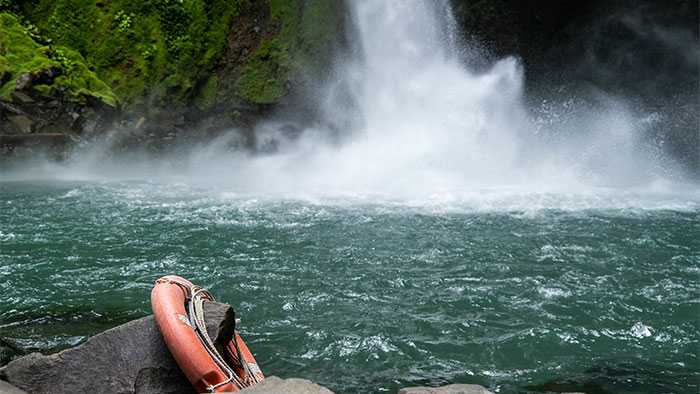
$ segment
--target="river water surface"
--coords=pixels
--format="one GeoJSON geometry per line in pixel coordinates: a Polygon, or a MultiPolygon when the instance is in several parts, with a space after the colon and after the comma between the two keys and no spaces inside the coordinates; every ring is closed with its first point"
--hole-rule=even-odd
{"type": "Polygon", "coordinates": [[[391,392],[402,386],[456,382],[480,383],[502,393],[542,390],[586,390],[590,393],[695,393],[699,390],[700,200],[697,194],[676,195],[604,191],[574,195],[487,190],[460,197],[415,201],[356,196],[317,198],[261,197],[175,183],[99,181],[5,181],[0,183],[0,273],[3,302],[0,306],[0,335],[5,344],[20,350],[49,352],[80,343],[98,331],[150,313],[149,293],[155,278],[168,273],[180,274],[210,289],[222,301],[233,305],[242,318],[242,331],[267,375],[309,378],[340,392],[391,392]]]}

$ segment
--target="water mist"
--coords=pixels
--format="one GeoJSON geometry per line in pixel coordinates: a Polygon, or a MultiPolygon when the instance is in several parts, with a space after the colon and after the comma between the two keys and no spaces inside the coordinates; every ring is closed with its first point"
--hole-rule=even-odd
{"type": "MultiPolygon", "coordinates": [[[[621,100],[601,94],[595,104],[581,104],[574,99],[546,102],[534,111],[525,107],[523,67],[516,58],[501,59],[484,72],[469,70],[466,59],[480,55],[459,47],[449,1],[349,1],[351,49],[319,95],[324,119],[302,131],[298,138],[288,138],[277,131],[280,119],[260,122],[256,131],[260,145],[274,141],[274,152],[254,154],[228,149],[237,132],[168,160],[120,160],[105,165],[94,152],[76,156],[68,169],[61,169],[61,177],[125,179],[146,179],[173,180],[228,192],[293,198],[316,197],[352,197],[410,200],[490,201],[487,205],[503,205],[502,197],[549,194],[613,195],[622,202],[630,199],[623,193],[681,194],[696,201],[698,193],[695,187],[672,185],[668,180],[674,166],[659,150],[641,143],[641,135],[658,121],[653,115],[636,113],[621,100]]],[[[533,206],[530,196],[514,206],[533,206]]]]}

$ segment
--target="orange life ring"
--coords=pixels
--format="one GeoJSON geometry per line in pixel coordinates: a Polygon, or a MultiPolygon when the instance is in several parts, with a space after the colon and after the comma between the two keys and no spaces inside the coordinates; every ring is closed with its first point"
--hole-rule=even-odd
{"type": "Polygon", "coordinates": [[[227,364],[235,374],[234,381],[215,361],[196,332],[191,319],[186,308],[186,304],[197,287],[187,280],[176,275],[169,275],[158,279],[151,293],[151,302],[153,311],[157,324],[172,355],[183,372],[198,392],[227,392],[238,391],[247,386],[263,380],[264,376],[250,351],[237,332],[225,348],[227,364]]]}

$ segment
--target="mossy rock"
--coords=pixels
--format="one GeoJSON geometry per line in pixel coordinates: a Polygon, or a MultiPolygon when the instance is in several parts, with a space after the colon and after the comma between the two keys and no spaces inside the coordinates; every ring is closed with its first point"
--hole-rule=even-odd
{"type": "Polygon", "coordinates": [[[61,94],[76,102],[84,102],[87,96],[91,96],[111,106],[117,106],[117,99],[112,90],[87,67],[85,60],[77,51],[63,46],[49,46],[41,45],[34,40],[28,30],[22,25],[17,17],[9,13],[0,13],[0,75],[4,75],[4,82],[0,88],[0,99],[11,101],[13,92],[19,88],[28,88],[34,93],[41,95],[47,95],[61,94]]]}
{"type": "Polygon", "coordinates": [[[91,0],[29,0],[21,6],[22,15],[37,27],[42,36],[60,45],[71,48],[80,53],[100,78],[108,84],[125,107],[136,105],[167,107],[174,105],[187,105],[195,95],[193,89],[197,82],[211,72],[224,50],[231,20],[244,0],[155,0],[148,2],[132,0],[95,1],[91,0]]]}
{"type": "Polygon", "coordinates": [[[288,75],[290,69],[289,60],[289,49],[282,40],[278,38],[274,38],[263,42],[253,56],[247,63],[243,69],[240,77],[236,83],[236,93],[241,97],[251,102],[261,104],[270,104],[276,102],[287,93],[285,85],[289,78],[288,75]]]}
{"type": "Polygon", "coordinates": [[[210,108],[216,104],[217,95],[218,87],[218,77],[215,73],[207,79],[199,91],[199,93],[195,99],[195,104],[200,110],[204,110],[210,108]]]}
{"type": "Polygon", "coordinates": [[[269,0],[269,10],[272,24],[277,27],[276,33],[262,40],[254,53],[247,60],[235,85],[235,93],[247,101],[260,104],[269,104],[277,102],[288,93],[291,87],[304,73],[317,76],[322,75],[323,68],[328,67],[332,48],[341,34],[342,3],[323,0],[269,0]]]}
{"type": "MultiPolygon", "coordinates": [[[[329,64],[331,43],[338,40],[342,2],[322,0],[154,0],[147,2],[140,0],[0,0],[0,10],[11,11],[13,34],[22,36],[18,41],[4,33],[8,56],[22,57],[23,73],[51,66],[61,70],[56,82],[77,97],[88,94],[110,103],[118,102],[126,112],[157,111],[164,108],[176,110],[194,107],[204,110],[223,104],[249,103],[266,105],[277,103],[299,85],[300,75],[316,74],[329,64]],[[243,56],[230,54],[236,50],[231,36],[243,28],[236,23],[241,13],[250,11],[254,16],[252,23],[263,33],[246,32],[253,45],[243,56]]],[[[1,93],[8,94],[12,88],[0,69],[1,93]]],[[[54,84],[42,84],[35,89],[42,94],[52,94],[54,84]]],[[[12,79],[17,80],[19,67],[12,61],[12,79]]]]}

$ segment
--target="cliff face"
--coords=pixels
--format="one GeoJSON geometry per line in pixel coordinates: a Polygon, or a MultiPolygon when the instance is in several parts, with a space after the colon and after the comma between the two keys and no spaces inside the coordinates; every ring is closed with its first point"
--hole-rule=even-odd
{"type": "Polygon", "coordinates": [[[564,2],[553,0],[451,0],[456,17],[466,37],[482,43],[494,57],[517,55],[525,64],[531,82],[552,81],[553,77],[577,81],[585,80],[615,92],[622,92],[648,96],[671,93],[688,88],[688,78],[697,82],[698,52],[698,26],[699,10],[697,0],[673,0],[662,2],[647,0],[596,0],[576,2],[564,2]]]}
{"type": "Polygon", "coordinates": [[[148,2],[132,0],[97,1],[87,0],[0,0],[0,134],[21,134],[45,132],[71,133],[77,135],[102,131],[118,123],[145,131],[145,135],[186,128],[218,129],[249,124],[260,114],[286,103],[286,98],[322,77],[330,64],[331,52],[342,36],[343,3],[318,0],[160,0],[148,2]]]}
{"type": "Polygon", "coordinates": [[[686,164],[691,173],[700,174],[700,136],[697,132],[700,116],[698,109],[700,76],[700,35],[698,22],[700,11],[696,0],[671,0],[662,2],[650,0],[598,0],[565,2],[553,0],[451,0],[456,18],[469,44],[480,43],[492,59],[513,54],[524,62],[528,88],[531,98],[540,95],[555,96],[561,92],[571,95],[594,96],[601,92],[616,97],[622,97],[638,110],[661,118],[660,126],[650,131],[651,137],[666,151],[686,164]]]}

